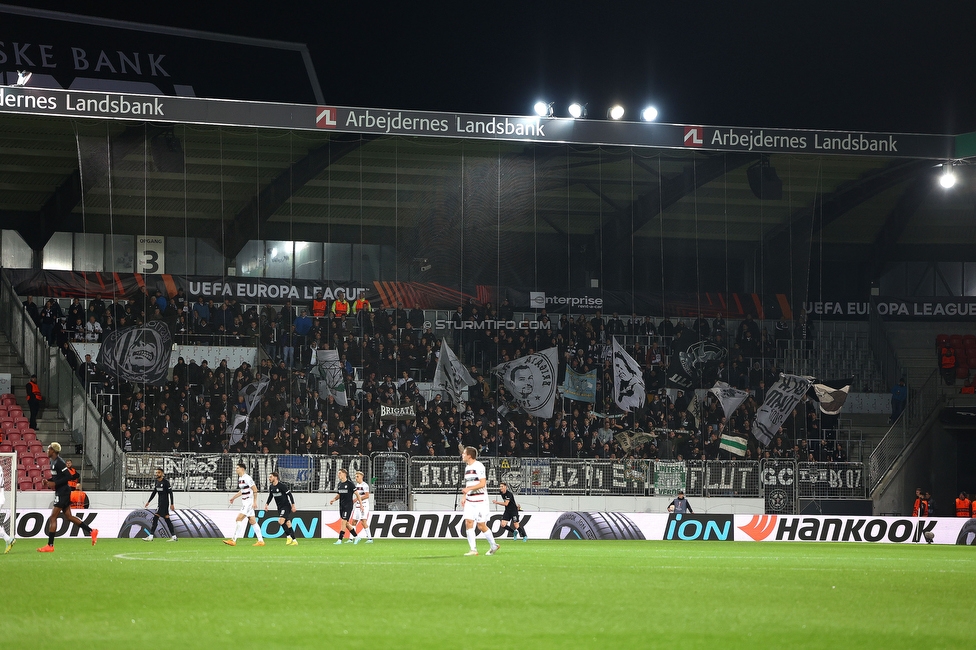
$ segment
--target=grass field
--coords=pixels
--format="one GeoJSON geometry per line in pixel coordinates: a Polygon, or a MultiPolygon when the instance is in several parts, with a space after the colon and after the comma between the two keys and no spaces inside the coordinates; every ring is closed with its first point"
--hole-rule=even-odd
{"type": "Polygon", "coordinates": [[[337,643],[354,648],[617,648],[661,647],[766,648],[973,648],[976,644],[972,613],[976,584],[976,555],[972,546],[800,543],[505,541],[496,557],[485,557],[486,543],[479,539],[480,557],[463,557],[465,542],[380,540],[374,544],[333,546],[326,540],[303,540],[297,548],[275,539],[264,548],[223,546],[219,540],[154,541],[103,539],[93,548],[84,540],[61,540],[52,555],[35,553],[42,540],[20,540],[9,555],[0,556],[0,579],[5,597],[0,605],[0,648],[78,647],[271,648],[323,647],[337,643]]]}

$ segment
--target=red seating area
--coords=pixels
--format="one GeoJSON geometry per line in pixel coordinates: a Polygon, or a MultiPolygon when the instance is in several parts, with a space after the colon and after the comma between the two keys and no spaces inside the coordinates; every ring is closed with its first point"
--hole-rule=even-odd
{"type": "Polygon", "coordinates": [[[976,335],[970,334],[963,335],[957,334],[939,334],[936,338],[937,351],[947,345],[954,350],[956,358],[956,378],[962,380],[968,380],[972,370],[976,369],[976,335]]]}
{"type": "Polygon", "coordinates": [[[0,453],[17,452],[18,462],[17,482],[19,490],[47,490],[43,482],[51,476],[45,445],[37,439],[36,432],[29,427],[29,418],[25,416],[12,393],[0,396],[0,453]]]}

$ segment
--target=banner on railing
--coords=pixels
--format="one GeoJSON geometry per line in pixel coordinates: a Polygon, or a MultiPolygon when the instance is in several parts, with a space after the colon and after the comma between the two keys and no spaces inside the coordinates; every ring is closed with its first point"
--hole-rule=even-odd
{"type": "Polygon", "coordinates": [[[837,463],[799,462],[797,466],[797,488],[799,498],[810,499],[826,498],[833,499],[867,499],[867,483],[862,463],[837,463]]]}
{"type": "Polygon", "coordinates": [[[687,466],[685,462],[679,461],[655,461],[654,466],[654,489],[655,495],[666,496],[671,496],[675,495],[686,488],[687,470],[687,466]]]}
{"type": "Polygon", "coordinates": [[[327,492],[333,490],[338,482],[338,469],[347,469],[352,476],[357,471],[363,471],[368,482],[372,477],[370,459],[365,456],[316,456],[260,454],[181,454],[129,453],[125,455],[124,480],[126,490],[152,490],[154,469],[161,467],[175,491],[237,491],[236,465],[243,462],[260,490],[267,489],[269,473],[278,471],[283,481],[291,483],[295,492],[327,492]]]}

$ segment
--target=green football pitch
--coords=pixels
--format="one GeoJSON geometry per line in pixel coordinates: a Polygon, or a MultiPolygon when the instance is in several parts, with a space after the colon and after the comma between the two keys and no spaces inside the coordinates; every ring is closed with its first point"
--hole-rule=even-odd
{"type": "Polygon", "coordinates": [[[484,556],[488,544],[479,538],[479,557],[464,557],[466,542],[381,540],[371,544],[333,546],[327,540],[302,540],[298,547],[286,547],[280,538],[256,549],[249,540],[231,549],[217,540],[154,541],[103,539],[93,548],[84,540],[60,540],[53,555],[34,552],[44,541],[20,539],[9,555],[1,556],[0,648],[76,647],[277,648],[344,646],[355,648],[641,648],[645,647],[778,648],[974,648],[973,598],[976,593],[976,549],[962,546],[800,543],[504,541],[497,556],[484,556]]]}

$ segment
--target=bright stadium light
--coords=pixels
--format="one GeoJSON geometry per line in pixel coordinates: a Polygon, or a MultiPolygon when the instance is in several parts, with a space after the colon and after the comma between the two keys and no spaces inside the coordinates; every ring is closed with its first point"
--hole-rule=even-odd
{"type": "Polygon", "coordinates": [[[547,103],[543,101],[538,101],[534,106],[534,110],[537,115],[541,117],[553,117],[553,103],[551,102],[547,103]]]}
{"type": "Polygon", "coordinates": [[[574,102],[568,107],[568,111],[571,117],[575,119],[586,117],[587,113],[586,106],[578,102],[574,102]]]}
{"type": "Polygon", "coordinates": [[[941,186],[946,189],[952,188],[955,184],[957,180],[956,176],[953,170],[953,166],[951,162],[947,162],[943,164],[943,172],[939,181],[941,186]]]}
{"type": "Polygon", "coordinates": [[[607,114],[609,118],[615,120],[619,120],[623,117],[624,113],[624,108],[619,105],[615,105],[609,109],[607,114]]]}
{"type": "Polygon", "coordinates": [[[641,113],[641,117],[643,121],[650,122],[655,120],[658,116],[658,110],[652,106],[647,106],[641,113]]]}

